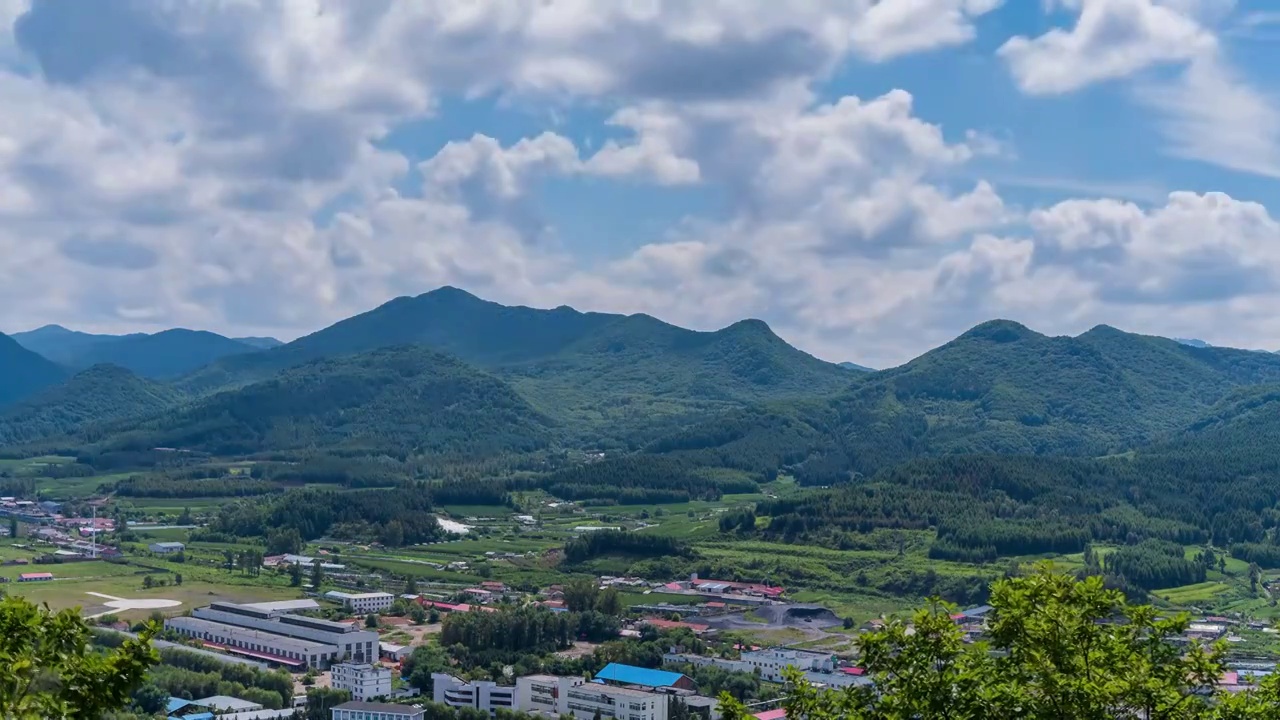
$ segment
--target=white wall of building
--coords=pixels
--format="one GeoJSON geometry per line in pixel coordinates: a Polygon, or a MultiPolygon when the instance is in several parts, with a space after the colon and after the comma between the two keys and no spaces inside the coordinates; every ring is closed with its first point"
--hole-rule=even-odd
{"type": "Polygon", "coordinates": [[[587,682],[582,678],[535,675],[518,678],[516,686],[516,704],[519,711],[558,715],[570,714],[581,720],[592,720],[598,712],[602,720],[667,720],[669,695],[587,682]]]}
{"type": "Polygon", "coordinates": [[[490,681],[464,681],[444,673],[433,673],[433,701],[455,707],[473,707],[493,714],[499,709],[512,710],[516,709],[516,688],[512,686],[503,686],[490,681]]]}
{"type": "Polygon", "coordinates": [[[350,692],[352,700],[367,701],[381,697],[389,697],[392,692],[392,674],[390,669],[373,665],[344,663],[332,666],[331,687],[350,692]]]}
{"type": "Polygon", "coordinates": [[[795,667],[802,671],[833,672],[838,664],[833,655],[803,651],[776,649],[742,653],[740,662],[744,664],[744,669],[750,671],[759,670],[762,679],[772,682],[784,682],[783,670],[788,667],[795,667]]]}
{"type": "Polygon", "coordinates": [[[326,597],[342,603],[345,609],[364,614],[381,612],[390,609],[396,597],[389,593],[382,592],[362,593],[349,593],[338,591],[331,591],[326,593],[326,597]]]}

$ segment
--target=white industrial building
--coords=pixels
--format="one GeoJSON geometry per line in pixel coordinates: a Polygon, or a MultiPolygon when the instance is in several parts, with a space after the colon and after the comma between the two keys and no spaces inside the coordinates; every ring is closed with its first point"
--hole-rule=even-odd
{"type": "Polygon", "coordinates": [[[664,663],[673,665],[714,666],[730,671],[757,673],[762,680],[778,683],[785,682],[783,672],[786,667],[794,667],[800,670],[810,682],[838,686],[866,683],[863,678],[834,674],[840,664],[833,654],[798,650],[768,649],[751,652],[743,652],[739,660],[680,653],[668,653],[663,656],[664,663]]]}
{"type": "Polygon", "coordinates": [[[342,603],[345,609],[360,613],[375,613],[390,609],[395,599],[394,595],[384,592],[356,593],[349,593],[338,591],[330,591],[324,594],[326,598],[342,603]]]}
{"type": "Polygon", "coordinates": [[[776,649],[767,649],[753,652],[742,652],[741,661],[749,671],[758,670],[762,679],[772,682],[784,682],[783,670],[789,667],[794,667],[804,672],[833,673],[838,666],[837,660],[833,654],[798,650],[776,649]]]}
{"type": "Polygon", "coordinates": [[[378,636],[376,632],[358,629],[347,624],[292,614],[282,610],[261,608],[222,602],[193,610],[191,617],[178,617],[167,619],[165,624],[179,633],[227,648],[230,652],[286,665],[326,668],[332,664],[343,661],[358,663],[376,662],[378,658],[378,636]]]}
{"type": "Polygon", "coordinates": [[[323,667],[328,659],[337,654],[338,648],[332,645],[278,635],[273,633],[210,621],[195,617],[178,616],[165,620],[165,627],[189,638],[194,638],[236,654],[295,667],[323,667]]]}
{"type": "Polygon", "coordinates": [[[516,710],[516,688],[511,686],[503,686],[490,681],[464,681],[445,673],[433,673],[433,701],[455,707],[473,707],[493,715],[497,709],[516,710]]]}
{"type": "Polygon", "coordinates": [[[185,546],[182,542],[157,542],[149,544],[149,551],[162,554],[167,554],[178,553],[184,551],[185,546]]]}
{"type": "Polygon", "coordinates": [[[367,701],[377,698],[389,697],[392,692],[392,674],[389,668],[368,664],[341,663],[331,667],[331,687],[349,692],[353,701],[367,701]]]}
{"type": "Polygon", "coordinates": [[[423,720],[425,713],[423,709],[405,705],[352,701],[337,706],[331,709],[331,720],[423,720]]]}
{"type": "Polygon", "coordinates": [[[518,678],[516,682],[516,706],[521,711],[556,716],[571,715],[582,720],[592,720],[598,714],[601,719],[626,720],[667,720],[671,695],[586,681],[582,678],[545,675],[532,675],[518,678]]]}

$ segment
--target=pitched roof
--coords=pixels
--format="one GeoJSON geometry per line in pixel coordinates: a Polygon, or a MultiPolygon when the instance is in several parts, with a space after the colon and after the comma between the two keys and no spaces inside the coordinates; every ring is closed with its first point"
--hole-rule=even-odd
{"type": "Polygon", "coordinates": [[[778,709],[769,710],[758,713],[753,716],[758,720],[785,720],[786,716],[786,712],[785,708],[776,708],[778,709]]]}
{"type": "Polygon", "coordinates": [[[672,687],[686,676],[680,673],[638,667],[616,663],[609,663],[594,676],[596,680],[600,680],[651,687],[672,687]]]}

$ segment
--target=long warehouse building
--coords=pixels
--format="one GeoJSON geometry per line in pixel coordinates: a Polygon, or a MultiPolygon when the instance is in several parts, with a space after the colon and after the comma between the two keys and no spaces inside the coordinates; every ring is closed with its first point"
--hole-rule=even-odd
{"type": "Polygon", "coordinates": [[[321,667],[323,663],[337,653],[338,647],[306,640],[301,640],[258,630],[254,630],[192,617],[178,616],[166,621],[165,626],[187,637],[198,639],[209,645],[226,649],[230,652],[281,664],[299,667],[321,667]]]}
{"type": "Polygon", "coordinates": [[[379,638],[376,632],[358,629],[347,624],[288,613],[285,609],[264,608],[217,601],[208,607],[194,609],[190,618],[170,618],[165,625],[178,632],[250,657],[288,665],[324,668],[341,661],[360,663],[377,662],[379,638]]]}

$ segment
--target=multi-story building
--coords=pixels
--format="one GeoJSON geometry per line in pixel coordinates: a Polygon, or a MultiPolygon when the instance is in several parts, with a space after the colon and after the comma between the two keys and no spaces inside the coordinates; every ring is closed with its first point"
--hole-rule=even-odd
{"type": "Polygon", "coordinates": [[[375,703],[352,701],[331,708],[331,720],[424,720],[425,710],[410,706],[381,703],[375,703]]]}
{"type": "Polygon", "coordinates": [[[357,593],[349,593],[338,591],[330,591],[324,594],[326,598],[342,603],[345,609],[359,613],[376,613],[389,609],[394,602],[395,596],[389,593],[383,592],[357,593]]]}
{"type": "Polygon", "coordinates": [[[833,673],[838,664],[833,654],[797,650],[777,649],[767,649],[753,652],[743,652],[740,659],[744,670],[759,671],[761,679],[773,682],[784,682],[783,670],[789,667],[794,667],[804,672],[833,673]]]}
{"type": "Polygon", "coordinates": [[[524,712],[558,716],[569,714],[581,720],[591,720],[598,715],[603,720],[667,720],[669,703],[672,695],[587,681],[582,678],[545,675],[518,677],[516,687],[516,708],[524,712]]]}
{"type": "Polygon", "coordinates": [[[516,706],[516,688],[511,686],[502,686],[490,681],[464,681],[445,673],[433,673],[433,701],[455,707],[473,707],[492,714],[499,709],[514,710],[516,706]]]}
{"type": "Polygon", "coordinates": [[[244,651],[240,653],[283,664],[296,665],[300,659],[307,666],[325,668],[336,662],[372,663],[378,660],[378,636],[376,632],[358,629],[350,625],[290,613],[283,609],[216,602],[206,607],[194,609],[191,618],[170,618],[165,624],[186,635],[244,651]],[[187,622],[194,620],[205,621],[201,623],[187,622]],[[215,637],[223,638],[221,643],[215,637]]]}
{"type": "Polygon", "coordinates": [[[342,663],[331,667],[331,687],[350,692],[352,699],[358,701],[369,701],[375,698],[389,697],[392,692],[392,674],[389,668],[368,664],[342,663]]]}

